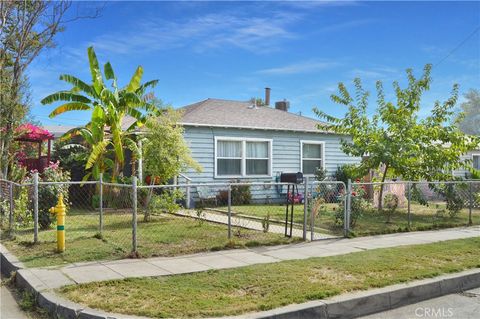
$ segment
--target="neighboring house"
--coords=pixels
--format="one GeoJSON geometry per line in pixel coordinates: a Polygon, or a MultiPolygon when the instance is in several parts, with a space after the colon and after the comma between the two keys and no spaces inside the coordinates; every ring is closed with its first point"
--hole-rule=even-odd
{"type": "Polygon", "coordinates": [[[76,128],[76,126],[62,125],[44,125],[43,128],[53,134],[55,140],[59,138],[67,132],[72,129],[76,128]]]}
{"type": "MultiPolygon", "coordinates": [[[[480,170],[480,148],[475,149],[477,150],[470,151],[461,158],[463,160],[470,160],[471,162],[471,166],[475,169],[480,170]]],[[[471,174],[469,170],[467,169],[458,169],[452,172],[455,177],[469,178],[471,174]]]]}
{"type": "Polygon", "coordinates": [[[338,166],[351,163],[357,163],[359,159],[348,156],[340,149],[342,136],[320,129],[325,123],[303,116],[288,112],[289,101],[275,102],[275,107],[267,106],[256,106],[249,102],[214,99],[209,99],[181,108],[183,112],[182,124],[185,130],[185,138],[191,149],[193,158],[204,168],[201,173],[190,171],[185,174],[195,183],[218,183],[235,180],[248,181],[277,181],[281,172],[302,172],[307,176],[312,177],[317,167],[324,167],[330,176],[336,171],[338,166]]]}

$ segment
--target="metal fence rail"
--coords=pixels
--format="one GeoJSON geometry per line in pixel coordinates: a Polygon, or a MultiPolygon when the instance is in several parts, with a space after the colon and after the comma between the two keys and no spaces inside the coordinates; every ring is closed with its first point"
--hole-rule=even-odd
{"type": "Polygon", "coordinates": [[[66,229],[67,245],[85,245],[104,250],[115,255],[169,256],[223,248],[286,243],[295,240],[313,240],[354,235],[368,235],[393,232],[453,227],[480,224],[480,181],[414,182],[407,181],[376,183],[324,181],[315,181],[305,178],[304,183],[298,185],[272,182],[192,183],[188,180],[184,184],[164,185],[137,185],[137,178],[132,178],[131,184],[120,184],[100,181],[78,182],[58,182],[40,181],[35,173],[31,182],[22,184],[0,179],[0,227],[11,237],[23,242],[42,243],[53,243],[55,239],[53,225],[56,218],[47,211],[56,204],[58,193],[63,192],[67,206],[66,229]],[[380,191],[383,186],[383,193],[380,201],[380,191]]]}

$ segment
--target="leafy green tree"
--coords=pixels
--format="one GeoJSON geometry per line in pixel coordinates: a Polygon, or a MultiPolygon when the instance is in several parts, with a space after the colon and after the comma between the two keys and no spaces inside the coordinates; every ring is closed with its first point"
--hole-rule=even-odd
{"type": "MultiPolygon", "coordinates": [[[[190,168],[198,171],[202,170],[201,166],[191,157],[191,151],[183,137],[184,129],[179,123],[182,115],[180,111],[173,110],[172,108],[165,108],[159,116],[150,116],[146,122],[143,140],[144,142],[141,156],[144,160],[144,166],[146,174],[150,176],[150,182],[153,183],[157,182],[165,184],[170,180],[190,168]]],[[[168,207],[167,203],[171,203],[170,207],[176,206],[175,201],[181,197],[176,190],[163,190],[163,194],[159,198],[164,208],[168,207]]],[[[150,205],[153,189],[150,189],[147,196],[144,214],[144,220],[149,222],[150,216],[150,205]]]]}
{"type": "Polygon", "coordinates": [[[159,178],[161,183],[165,183],[176,176],[190,168],[201,172],[201,167],[191,156],[191,152],[183,136],[184,130],[182,126],[178,124],[181,118],[181,112],[166,107],[160,115],[148,117],[145,127],[145,134],[143,146],[143,154],[145,173],[159,178]]]}
{"type": "Polygon", "coordinates": [[[462,114],[459,118],[459,127],[464,133],[472,135],[480,136],[480,91],[476,89],[470,89],[464,96],[466,101],[460,104],[462,114]]]}
{"type": "MultiPolygon", "coordinates": [[[[335,103],[346,106],[348,110],[343,119],[336,118],[314,108],[315,113],[329,122],[326,129],[350,137],[342,139],[342,150],[349,155],[359,157],[367,156],[357,167],[358,172],[366,173],[370,170],[381,168],[381,182],[385,181],[387,175],[400,176],[407,180],[443,180],[452,178],[451,171],[466,164],[461,160],[461,155],[476,147],[479,142],[478,138],[471,138],[459,130],[454,119],[455,115],[454,107],[458,97],[458,86],[454,84],[451,97],[444,102],[435,102],[431,114],[422,120],[419,115],[422,94],[430,88],[431,78],[431,65],[426,65],[422,76],[417,79],[410,68],[406,71],[408,82],[407,88],[401,88],[397,81],[392,83],[396,96],[395,103],[386,101],[382,83],[378,81],[376,85],[377,93],[377,108],[375,114],[371,117],[367,113],[369,93],[363,89],[360,79],[354,79],[355,93],[353,98],[343,83],[338,83],[339,94],[334,94],[330,97],[335,103]]],[[[379,198],[383,200],[383,185],[380,189],[379,198]]],[[[378,208],[382,211],[382,200],[379,200],[378,208]]]]}
{"type": "Polygon", "coordinates": [[[65,103],[55,108],[49,116],[52,118],[69,111],[91,111],[91,120],[86,126],[77,128],[70,132],[67,137],[80,134],[91,147],[90,153],[85,168],[92,170],[84,177],[88,179],[92,173],[94,178],[98,178],[99,173],[110,173],[112,181],[117,178],[125,163],[125,149],[130,149],[133,153],[138,153],[133,130],[145,123],[148,114],[158,114],[158,109],[155,103],[151,103],[152,96],[145,93],[147,89],[155,86],[159,80],[148,81],[142,84],[143,68],[138,66],[129,83],[124,88],[119,88],[116,76],[109,61],[104,66],[104,76],[103,76],[93,47],[88,47],[88,54],[91,77],[91,85],[72,75],[61,75],[60,79],[72,85],[72,89],[67,91],[59,91],[44,98],[41,104],[49,104],[61,101],[65,103]],[[124,119],[128,115],[133,119],[129,126],[123,129],[124,119]],[[112,149],[114,161],[107,155],[112,149]],[[106,81],[111,81],[112,91],[108,87],[106,81]]]}

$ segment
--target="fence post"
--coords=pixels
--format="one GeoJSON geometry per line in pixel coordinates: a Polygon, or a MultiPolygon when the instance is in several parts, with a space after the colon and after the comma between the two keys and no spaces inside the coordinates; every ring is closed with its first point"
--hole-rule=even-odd
{"type": "Polygon", "coordinates": [[[9,207],[9,227],[10,235],[13,231],[13,222],[14,224],[13,217],[14,210],[13,191],[13,182],[9,182],[9,207]]]}
{"type": "Polygon", "coordinates": [[[351,206],[351,202],[352,186],[351,179],[348,179],[347,191],[347,195],[345,208],[344,225],[345,231],[344,236],[348,237],[350,230],[350,222],[351,206]]]}
{"type": "Polygon", "coordinates": [[[34,243],[38,243],[38,172],[35,172],[33,176],[33,186],[34,188],[33,193],[34,199],[33,197],[34,202],[33,204],[34,212],[34,243]]]}
{"type": "Polygon", "coordinates": [[[229,183],[228,188],[228,201],[227,199],[228,205],[228,237],[230,240],[231,236],[231,186],[229,183]]]}
{"type": "Polygon", "coordinates": [[[304,210],[303,229],[303,240],[306,241],[307,237],[307,225],[308,205],[308,176],[305,176],[304,179],[304,210]]]}
{"type": "Polygon", "coordinates": [[[137,252],[137,177],[133,175],[132,180],[132,199],[133,203],[132,204],[133,208],[132,221],[132,252],[135,253],[137,252]]]}
{"type": "Polygon", "coordinates": [[[103,229],[103,173],[100,173],[99,180],[99,231],[100,235],[102,235],[103,229]]]}
{"type": "Polygon", "coordinates": [[[190,209],[190,187],[188,186],[190,183],[190,182],[187,178],[186,183],[187,184],[186,191],[186,208],[189,209],[190,209]]]}
{"type": "Polygon", "coordinates": [[[469,185],[469,225],[470,227],[473,223],[472,218],[473,200],[473,191],[472,182],[470,182],[469,185]]]}
{"type": "Polygon", "coordinates": [[[409,231],[411,228],[411,188],[412,186],[410,181],[408,182],[407,183],[407,210],[408,226],[409,231]]]}

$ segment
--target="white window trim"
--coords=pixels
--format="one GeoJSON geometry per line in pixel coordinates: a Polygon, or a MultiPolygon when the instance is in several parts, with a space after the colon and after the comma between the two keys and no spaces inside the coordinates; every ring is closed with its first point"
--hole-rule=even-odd
{"type": "Polygon", "coordinates": [[[475,156],[478,156],[479,157],[479,161],[480,161],[480,153],[472,153],[471,156],[472,163],[472,167],[473,167],[474,159],[475,156]]]}
{"type": "Polygon", "coordinates": [[[231,137],[218,136],[214,136],[214,178],[226,178],[224,179],[233,178],[263,178],[272,177],[273,155],[273,139],[253,138],[231,137]],[[217,159],[221,159],[225,157],[217,157],[217,141],[235,141],[242,142],[242,157],[236,159],[241,159],[241,175],[218,175],[218,168],[217,159]],[[246,158],[246,142],[268,142],[269,158],[246,158]],[[246,175],[246,159],[268,159],[268,174],[264,175],[246,175]]]}
{"type": "MultiPolygon", "coordinates": [[[[303,145],[306,144],[313,144],[322,145],[322,149],[321,152],[322,158],[310,158],[306,160],[320,160],[321,162],[322,168],[325,169],[325,141],[302,140],[301,140],[300,143],[300,172],[304,173],[303,172],[303,145]]],[[[304,176],[310,176],[308,177],[315,176],[312,174],[304,174],[304,176]]]]}

